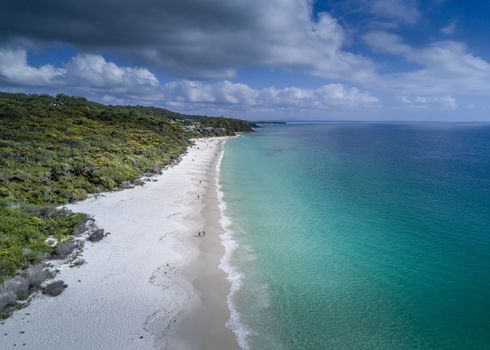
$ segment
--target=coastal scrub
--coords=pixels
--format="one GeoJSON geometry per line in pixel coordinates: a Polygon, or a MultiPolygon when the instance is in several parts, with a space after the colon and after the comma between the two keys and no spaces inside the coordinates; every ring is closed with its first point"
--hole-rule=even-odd
{"type": "Polygon", "coordinates": [[[178,158],[191,142],[192,137],[231,135],[238,131],[250,131],[252,125],[244,121],[226,118],[214,118],[203,116],[188,116],[158,108],[137,106],[108,106],[89,101],[85,98],[62,95],[53,96],[0,93],[0,283],[7,277],[55,252],[45,241],[49,236],[62,240],[72,236],[76,227],[85,220],[84,215],[57,210],[57,206],[84,199],[90,194],[109,190],[121,187],[145,173],[155,173],[178,158]]]}

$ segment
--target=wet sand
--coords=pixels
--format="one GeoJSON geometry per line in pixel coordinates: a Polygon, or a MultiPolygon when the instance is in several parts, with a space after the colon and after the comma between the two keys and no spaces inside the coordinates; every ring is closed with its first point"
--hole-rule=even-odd
{"type": "Polygon", "coordinates": [[[224,249],[219,236],[224,232],[219,223],[220,215],[216,183],[217,172],[216,167],[222,149],[219,149],[207,176],[206,189],[201,199],[203,204],[200,221],[207,235],[201,238],[195,238],[200,241],[199,248],[199,255],[189,267],[184,271],[184,275],[191,281],[196,291],[198,300],[187,311],[175,328],[176,332],[172,336],[170,343],[177,349],[197,349],[210,350],[225,349],[229,350],[240,349],[232,331],[224,326],[230,317],[228,308],[226,304],[226,298],[229,292],[230,284],[226,279],[226,275],[218,266],[224,253],[224,249]]]}

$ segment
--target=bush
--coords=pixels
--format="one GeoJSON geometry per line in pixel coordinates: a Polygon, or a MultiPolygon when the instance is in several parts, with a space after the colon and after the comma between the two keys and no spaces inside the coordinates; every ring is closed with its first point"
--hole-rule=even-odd
{"type": "Polygon", "coordinates": [[[61,95],[54,96],[42,95],[0,93],[0,281],[53,252],[43,241],[50,235],[61,241],[73,235],[75,229],[84,218],[80,214],[58,213],[54,206],[84,199],[88,194],[113,189],[177,158],[190,143],[189,138],[201,135],[185,131],[184,126],[197,121],[204,127],[218,128],[211,134],[229,135],[237,131],[250,131],[252,126],[249,122],[223,118],[212,118],[204,116],[191,117],[159,108],[135,106],[107,106],[89,101],[84,98],[61,95]],[[16,207],[8,205],[16,202],[16,207]]]}

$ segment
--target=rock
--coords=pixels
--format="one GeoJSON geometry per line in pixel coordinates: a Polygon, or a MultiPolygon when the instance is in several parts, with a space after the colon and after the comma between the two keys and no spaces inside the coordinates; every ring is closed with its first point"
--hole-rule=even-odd
{"type": "Polygon", "coordinates": [[[40,261],[47,259],[51,256],[50,255],[48,252],[38,252],[37,255],[37,260],[40,261]]]}
{"type": "Polygon", "coordinates": [[[50,283],[45,286],[42,291],[44,294],[52,296],[56,296],[60,295],[67,286],[62,280],[58,280],[50,283]]]}
{"type": "Polygon", "coordinates": [[[0,292],[0,312],[2,312],[7,306],[11,306],[14,305],[17,298],[17,297],[14,293],[10,292],[0,292]]]}
{"type": "Polygon", "coordinates": [[[86,219],[85,221],[80,223],[74,230],[74,232],[73,232],[75,236],[79,236],[83,234],[89,227],[88,221],[89,223],[90,219],[86,219]]]}
{"type": "Polygon", "coordinates": [[[92,218],[88,218],[85,222],[81,224],[75,229],[74,234],[76,236],[80,236],[85,233],[94,229],[95,229],[95,220],[92,218]]]}
{"type": "Polygon", "coordinates": [[[27,280],[24,276],[17,275],[4,281],[0,286],[0,294],[3,300],[7,300],[14,295],[14,298],[24,295],[29,291],[29,284],[27,280]]]}
{"type": "Polygon", "coordinates": [[[93,231],[89,234],[88,240],[92,241],[93,242],[100,241],[104,236],[104,229],[97,229],[93,231]]]}
{"type": "Polygon", "coordinates": [[[76,241],[71,240],[67,240],[61,242],[56,246],[55,251],[56,256],[60,258],[64,258],[66,257],[73,252],[78,245],[76,241]]]}
{"type": "Polygon", "coordinates": [[[53,276],[52,275],[49,270],[44,268],[40,265],[33,265],[28,268],[26,272],[25,278],[29,286],[29,288],[36,288],[49,278],[53,276]]]}
{"type": "Polygon", "coordinates": [[[159,173],[161,171],[162,167],[160,166],[154,166],[152,170],[153,173],[159,173]]]}
{"type": "Polygon", "coordinates": [[[132,182],[126,181],[122,181],[120,185],[120,187],[124,189],[128,188],[132,188],[133,187],[131,183],[132,182]]]}
{"type": "Polygon", "coordinates": [[[140,179],[142,178],[135,180],[134,183],[135,186],[143,186],[145,183],[144,179],[140,179]]]}
{"type": "Polygon", "coordinates": [[[84,258],[78,257],[76,259],[72,261],[71,266],[79,266],[84,264],[85,262],[84,258]]]}

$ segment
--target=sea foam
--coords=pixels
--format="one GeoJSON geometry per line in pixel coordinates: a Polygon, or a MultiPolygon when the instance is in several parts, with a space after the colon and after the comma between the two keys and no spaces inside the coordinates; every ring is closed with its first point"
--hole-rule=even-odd
{"type": "Polygon", "coordinates": [[[226,323],[226,327],[233,331],[237,339],[238,344],[242,350],[249,350],[248,337],[251,333],[247,326],[242,321],[235,303],[235,297],[242,284],[242,274],[231,263],[231,258],[234,252],[238,247],[237,243],[234,239],[234,232],[232,228],[232,222],[230,217],[226,213],[226,205],[220,182],[221,164],[224,154],[224,149],[222,149],[216,167],[216,185],[220,218],[219,222],[223,232],[220,236],[222,246],[224,247],[224,254],[220,261],[219,268],[224,271],[231,285],[230,290],[227,296],[227,303],[230,313],[230,318],[226,323]]]}

